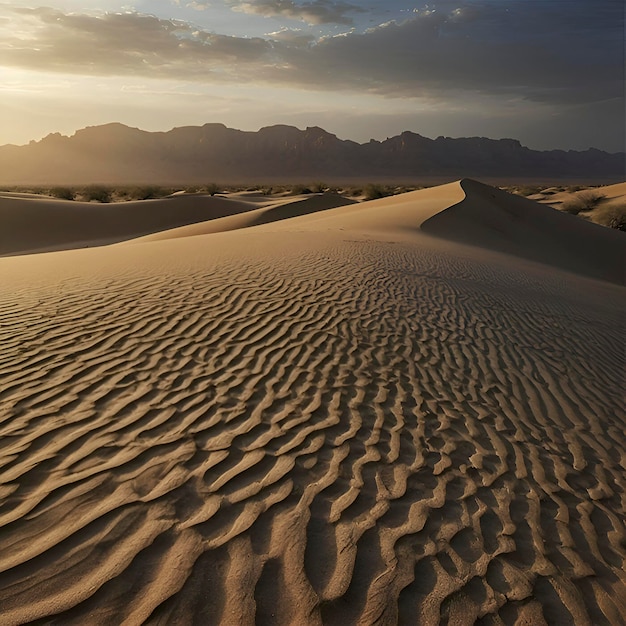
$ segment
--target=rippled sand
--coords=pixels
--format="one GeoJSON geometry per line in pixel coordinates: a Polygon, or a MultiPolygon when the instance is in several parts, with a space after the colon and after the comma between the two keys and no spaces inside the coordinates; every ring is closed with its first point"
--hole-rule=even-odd
{"type": "Polygon", "coordinates": [[[74,624],[474,624],[619,624],[626,613],[625,534],[624,296],[622,235],[470,181],[276,221],[255,215],[234,230],[209,223],[152,237],[156,241],[0,259],[0,623],[74,624]]]}

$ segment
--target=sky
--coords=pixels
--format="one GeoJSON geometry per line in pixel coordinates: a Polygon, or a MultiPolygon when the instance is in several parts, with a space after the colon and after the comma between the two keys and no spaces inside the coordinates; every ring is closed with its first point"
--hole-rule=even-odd
{"type": "Polygon", "coordinates": [[[625,150],[624,107],[624,0],[430,0],[428,4],[403,0],[203,0],[33,0],[0,2],[0,144],[25,144],[55,131],[69,136],[82,127],[115,122],[152,131],[217,122],[250,132],[277,123],[300,127],[319,126],[341,138],[364,142],[372,138],[381,140],[407,130],[426,136],[513,138],[534,149],[585,149],[593,147],[613,152],[625,150]]]}

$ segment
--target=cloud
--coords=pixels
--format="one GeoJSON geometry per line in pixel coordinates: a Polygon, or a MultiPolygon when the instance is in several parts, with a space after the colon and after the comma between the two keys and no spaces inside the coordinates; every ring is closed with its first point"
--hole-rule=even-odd
{"type": "Polygon", "coordinates": [[[299,4],[293,0],[252,0],[245,2],[230,2],[234,11],[261,15],[267,17],[283,17],[302,21],[311,24],[352,24],[352,18],[347,14],[364,11],[360,7],[346,2],[335,0],[312,0],[299,4]]]}
{"type": "Polygon", "coordinates": [[[436,9],[419,11],[403,22],[391,21],[363,32],[323,38],[307,51],[291,51],[289,64],[276,72],[276,79],[312,85],[324,83],[335,88],[346,87],[394,96],[448,96],[468,91],[484,94],[563,104],[596,101],[623,97],[623,14],[617,3],[606,3],[591,15],[585,1],[559,2],[529,3],[513,0],[506,2],[439,2],[436,9]]]}
{"type": "Polygon", "coordinates": [[[167,20],[134,12],[120,13],[108,13],[100,15],[66,14],[59,10],[49,8],[13,9],[22,19],[22,31],[17,34],[8,30],[0,33],[0,63],[4,65],[77,74],[123,75],[134,74],[150,77],[186,78],[199,80],[231,76],[236,79],[242,70],[253,67],[271,51],[271,43],[262,38],[245,38],[209,33],[183,21],[167,20]],[[25,36],[23,30],[26,25],[31,27],[25,36]]]}
{"type": "MultiPolygon", "coordinates": [[[[392,97],[417,97],[435,99],[461,98],[467,93],[563,105],[623,99],[623,15],[618,3],[602,3],[590,13],[586,0],[572,0],[567,3],[545,0],[530,7],[526,1],[462,0],[441,0],[426,10],[419,10],[402,22],[391,21],[360,33],[356,31],[314,39],[309,33],[284,28],[264,37],[247,38],[212,33],[185,22],[131,12],[94,15],[70,14],[51,8],[15,8],[9,26],[0,23],[0,65],[90,75],[134,75],[202,81],[248,81],[321,91],[346,90],[380,94],[392,97]]],[[[311,10],[320,20],[334,11],[333,20],[342,17],[351,5],[319,1],[298,5],[297,11],[311,10]]],[[[239,8],[254,5],[255,11],[278,10],[287,15],[297,5],[289,0],[240,3],[239,8]]]]}
{"type": "Polygon", "coordinates": [[[307,46],[314,42],[317,38],[313,35],[305,32],[300,29],[296,29],[282,28],[282,29],[267,34],[267,37],[271,40],[284,43],[288,45],[297,46],[307,46]]]}

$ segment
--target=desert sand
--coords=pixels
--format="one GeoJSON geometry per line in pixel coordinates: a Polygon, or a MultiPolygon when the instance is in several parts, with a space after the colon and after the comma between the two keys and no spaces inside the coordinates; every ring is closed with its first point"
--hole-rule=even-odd
{"type": "MultiPolygon", "coordinates": [[[[604,197],[611,202],[624,202],[626,199],[626,182],[609,185],[605,185],[596,189],[604,197]]],[[[566,191],[549,194],[543,198],[544,201],[552,205],[557,205],[573,198],[577,195],[576,192],[566,191]]],[[[538,194],[538,199],[542,195],[538,194]]]]}
{"type": "Polygon", "coordinates": [[[249,199],[184,199],[198,224],[172,223],[167,202],[141,204],[158,208],[159,221],[127,208],[109,222],[98,212],[112,209],[28,198],[0,199],[3,224],[0,270],[0,624],[400,624],[621,624],[626,614],[624,331],[624,235],[468,179],[443,186],[354,205],[318,196],[290,208],[287,200],[263,206],[249,199]],[[216,209],[206,222],[206,200],[216,209]],[[66,246],[80,249],[30,254],[66,246]]]}

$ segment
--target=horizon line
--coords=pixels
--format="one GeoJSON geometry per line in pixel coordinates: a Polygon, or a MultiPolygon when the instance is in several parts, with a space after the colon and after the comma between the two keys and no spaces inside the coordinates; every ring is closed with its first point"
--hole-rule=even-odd
{"type": "Polygon", "coordinates": [[[613,155],[626,154],[626,147],[623,151],[611,152],[592,146],[581,150],[558,148],[554,148],[542,150],[531,148],[523,144],[519,139],[512,137],[503,137],[495,138],[478,135],[455,137],[443,135],[432,138],[415,131],[407,129],[381,140],[371,138],[367,141],[361,142],[348,138],[342,138],[318,125],[307,126],[303,129],[295,125],[279,123],[259,127],[258,130],[245,130],[228,126],[222,122],[206,122],[202,124],[188,124],[172,127],[167,130],[148,130],[117,121],[112,121],[99,124],[88,125],[74,130],[72,134],[64,134],[59,131],[53,131],[39,139],[31,139],[26,143],[20,144],[10,143],[0,144],[0,148],[11,147],[27,147],[41,142],[50,137],[57,136],[70,139],[81,131],[109,126],[121,126],[125,128],[151,134],[166,134],[176,130],[187,128],[203,128],[207,126],[220,126],[226,129],[244,133],[256,134],[268,128],[283,127],[295,129],[302,133],[309,130],[318,129],[336,138],[340,141],[349,141],[362,146],[371,143],[381,143],[406,134],[412,134],[431,141],[446,140],[483,139],[490,141],[514,141],[522,147],[535,152],[550,152],[554,151],[565,152],[580,152],[596,151],[613,155]]]}

